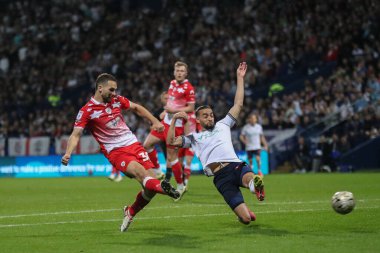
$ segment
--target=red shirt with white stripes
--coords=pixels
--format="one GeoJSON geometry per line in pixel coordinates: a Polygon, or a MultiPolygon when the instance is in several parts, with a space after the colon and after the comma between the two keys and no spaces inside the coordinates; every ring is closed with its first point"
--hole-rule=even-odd
{"type": "Polygon", "coordinates": [[[125,123],[122,113],[122,109],[128,109],[130,106],[130,101],[126,98],[119,95],[111,99],[110,103],[101,103],[97,101],[92,97],[90,101],[80,109],[75,122],[74,127],[79,128],[87,128],[91,133],[100,145],[101,149],[109,153],[114,149],[117,148],[128,146],[138,141],[136,137],[125,123]]]}
{"type": "MultiPolygon", "coordinates": [[[[194,88],[190,82],[186,79],[183,82],[179,83],[175,80],[172,80],[169,87],[168,92],[169,97],[167,103],[167,107],[174,109],[176,109],[184,107],[191,103],[195,103],[195,92],[194,88]]],[[[171,123],[172,118],[174,114],[168,113],[167,113],[164,118],[164,123],[170,125],[171,123]]],[[[183,127],[183,123],[182,120],[177,120],[176,123],[176,127],[183,127]]],[[[188,114],[191,118],[192,113],[194,112],[188,114]]]]}

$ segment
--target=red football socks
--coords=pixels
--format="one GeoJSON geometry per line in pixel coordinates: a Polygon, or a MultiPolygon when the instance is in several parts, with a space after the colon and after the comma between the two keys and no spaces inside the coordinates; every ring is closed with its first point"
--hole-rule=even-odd
{"type": "Polygon", "coordinates": [[[150,198],[149,198],[144,194],[143,190],[137,194],[135,202],[130,206],[129,211],[132,216],[134,216],[141,210],[150,202],[150,198]]]}
{"type": "Polygon", "coordinates": [[[148,190],[156,192],[161,194],[165,194],[161,186],[161,184],[160,180],[156,179],[152,177],[146,177],[143,182],[143,186],[148,190]]]}
{"type": "Polygon", "coordinates": [[[160,168],[160,166],[158,162],[158,157],[156,149],[152,148],[154,149],[148,151],[148,154],[149,158],[152,162],[154,166],[154,168],[160,168]]]}
{"type": "Polygon", "coordinates": [[[170,162],[172,166],[172,171],[174,175],[175,179],[177,183],[177,184],[181,184],[183,183],[182,172],[182,167],[178,160],[179,159],[174,160],[176,161],[170,162]]]}
{"type": "Polygon", "coordinates": [[[191,169],[186,167],[185,166],[184,171],[185,179],[189,179],[191,174],[191,169]]]}

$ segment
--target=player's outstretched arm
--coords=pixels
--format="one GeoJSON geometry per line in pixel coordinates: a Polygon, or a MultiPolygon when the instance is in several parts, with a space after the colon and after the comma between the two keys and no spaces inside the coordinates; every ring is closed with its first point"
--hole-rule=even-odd
{"type": "Polygon", "coordinates": [[[64,156],[62,157],[61,162],[62,164],[66,166],[69,162],[72,153],[78,144],[79,141],[83,131],[83,128],[74,127],[73,131],[69,138],[67,145],[66,151],[64,156]]]}
{"type": "Polygon", "coordinates": [[[150,121],[152,125],[151,127],[152,129],[160,132],[164,130],[164,127],[162,123],[156,118],[144,107],[138,104],[131,102],[130,103],[130,109],[132,110],[140,116],[150,121]]]}
{"type": "Polygon", "coordinates": [[[187,114],[184,112],[179,112],[174,115],[169,128],[166,141],[168,145],[176,146],[178,147],[182,147],[183,143],[183,139],[182,136],[175,136],[175,124],[177,119],[181,118],[185,120],[189,119],[188,118],[187,114]]]}
{"type": "Polygon", "coordinates": [[[243,63],[240,63],[238,68],[237,71],[237,87],[235,95],[234,104],[232,108],[230,109],[229,114],[236,119],[237,119],[240,112],[243,106],[244,96],[244,78],[246,73],[247,67],[247,66],[246,62],[241,62],[243,63]]]}

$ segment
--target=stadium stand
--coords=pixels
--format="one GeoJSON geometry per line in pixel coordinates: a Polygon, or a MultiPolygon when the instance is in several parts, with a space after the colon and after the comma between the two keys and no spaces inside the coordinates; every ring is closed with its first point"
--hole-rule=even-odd
{"type": "MultiPolygon", "coordinates": [[[[329,138],[336,134],[342,143],[342,149],[346,150],[368,139],[379,136],[380,108],[380,24],[379,5],[370,0],[354,1],[280,1],[276,0],[262,1],[249,0],[243,1],[156,1],[155,5],[147,1],[84,1],[69,0],[65,1],[32,1],[1,1],[0,42],[0,136],[7,141],[11,137],[27,137],[50,136],[50,153],[55,153],[54,138],[69,134],[77,111],[91,95],[95,76],[102,72],[108,72],[117,76],[121,94],[153,111],[160,106],[159,95],[172,78],[172,65],[178,58],[190,64],[190,79],[198,91],[197,104],[209,103],[213,106],[217,115],[224,115],[225,103],[232,103],[235,62],[247,61],[250,69],[247,78],[245,108],[241,120],[253,111],[259,115],[259,121],[265,129],[281,130],[295,127],[299,133],[334,113],[344,114],[338,125],[328,131],[329,138]],[[363,99],[371,105],[359,112],[352,110],[353,103],[363,99]],[[268,95],[269,86],[278,82],[285,88],[281,92],[268,95]]],[[[147,124],[128,113],[124,116],[128,124],[137,134],[142,141],[149,130],[147,124]]],[[[236,137],[235,145],[241,150],[241,144],[236,137]]],[[[239,128],[234,130],[235,137],[239,134],[239,128]]]]}

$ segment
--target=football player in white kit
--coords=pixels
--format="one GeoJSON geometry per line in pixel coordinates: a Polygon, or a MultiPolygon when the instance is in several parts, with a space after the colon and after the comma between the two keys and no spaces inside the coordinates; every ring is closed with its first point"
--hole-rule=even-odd
{"type": "Polygon", "coordinates": [[[239,65],[237,72],[237,87],[233,106],[225,117],[221,120],[215,123],[213,111],[209,106],[201,106],[196,109],[196,119],[202,128],[200,132],[191,134],[186,136],[175,136],[175,121],[178,119],[188,119],[186,113],[181,112],[174,114],[167,136],[167,143],[174,146],[181,147],[191,147],[199,158],[202,164],[205,174],[209,176],[214,176],[213,182],[216,187],[227,203],[237,216],[239,221],[245,224],[248,224],[256,219],[255,215],[248,207],[245,203],[239,187],[249,188],[252,193],[255,193],[259,201],[263,201],[265,196],[262,177],[254,174],[249,166],[238,158],[233,147],[231,136],[231,127],[235,125],[238,116],[243,106],[244,94],[244,78],[248,65],[244,62],[239,65]]]}
{"type": "Polygon", "coordinates": [[[258,175],[263,176],[261,169],[261,157],[260,159],[261,148],[263,147],[264,150],[268,150],[268,147],[266,139],[263,133],[263,129],[261,125],[257,123],[257,116],[254,114],[250,114],[248,118],[248,122],[243,128],[241,132],[240,139],[244,144],[249,162],[250,167],[253,168],[252,158],[255,157],[257,163],[258,171],[258,175]]]}

